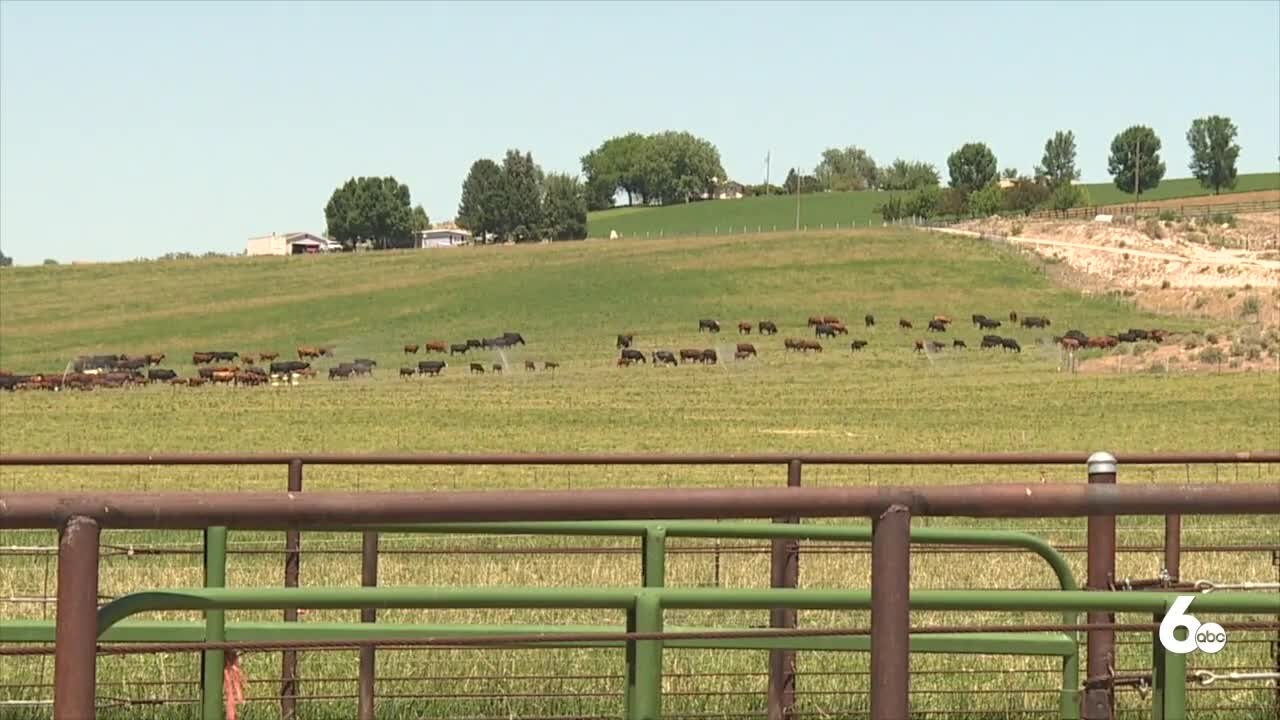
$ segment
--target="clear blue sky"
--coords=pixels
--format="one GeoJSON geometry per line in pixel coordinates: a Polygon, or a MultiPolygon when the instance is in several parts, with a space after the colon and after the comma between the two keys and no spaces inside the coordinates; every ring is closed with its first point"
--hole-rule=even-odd
{"type": "Polygon", "coordinates": [[[812,168],[824,146],[857,144],[883,163],[900,156],[944,165],[949,151],[969,140],[987,141],[1003,167],[1031,168],[1054,129],[1075,130],[1084,181],[1105,181],[1110,137],[1133,122],[1152,125],[1162,139],[1169,177],[1187,176],[1186,128],[1197,115],[1225,114],[1240,126],[1240,172],[1277,171],[1280,153],[1280,2],[1000,3],[534,3],[84,3],[0,2],[0,248],[20,262],[124,259],[173,251],[241,251],[249,235],[298,230],[325,231],[323,207],[334,187],[353,175],[393,175],[407,184],[435,222],[454,217],[464,175],[472,161],[515,147],[529,150],[546,170],[579,171],[578,158],[608,136],[629,131],[689,130],[716,143],[731,178],[761,182],[766,151],[772,151],[775,182],[794,164],[812,168]]]}

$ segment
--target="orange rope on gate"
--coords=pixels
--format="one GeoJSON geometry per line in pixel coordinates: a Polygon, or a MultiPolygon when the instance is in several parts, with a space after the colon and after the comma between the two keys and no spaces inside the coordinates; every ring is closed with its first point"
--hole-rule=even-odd
{"type": "Polygon", "coordinates": [[[234,650],[227,650],[224,657],[224,680],[226,720],[236,720],[239,706],[245,702],[246,696],[246,684],[247,680],[239,661],[239,653],[234,650]]]}

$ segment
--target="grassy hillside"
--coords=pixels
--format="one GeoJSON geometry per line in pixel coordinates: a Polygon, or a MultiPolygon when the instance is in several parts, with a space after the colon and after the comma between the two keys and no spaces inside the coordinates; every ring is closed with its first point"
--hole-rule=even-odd
{"type": "MultiPolygon", "coordinates": [[[[964,319],[974,312],[1049,314],[1055,333],[1076,326],[1092,334],[1135,326],[1187,329],[1193,322],[1145,315],[1131,306],[1054,287],[1018,255],[971,240],[880,229],[874,231],[616,243],[599,242],[297,258],[250,258],[15,269],[0,272],[0,366],[19,372],[61,367],[77,353],[165,352],[186,375],[192,350],[282,351],[300,344],[334,343],[339,361],[369,355],[381,363],[373,379],[345,382],[311,381],[294,388],[147,388],[125,391],[0,394],[0,452],[296,451],[558,451],[593,452],[1213,450],[1275,448],[1275,374],[1064,374],[1042,332],[1014,330],[1024,353],[946,350],[933,357],[911,352],[911,341],[928,333],[896,330],[898,316],[922,323],[936,312],[958,317],[944,339],[980,337],[964,319]],[[493,335],[521,331],[530,344],[508,352],[509,372],[471,376],[460,358],[440,378],[402,381],[395,374],[403,343],[493,335]],[[711,366],[616,368],[614,335],[633,330],[640,348],[716,347],[727,356],[740,338],[757,344],[759,359],[711,366]],[[870,311],[881,321],[872,332],[853,322],[853,336],[872,341],[863,353],[831,341],[820,356],[784,352],[783,337],[807,336],[807,315],[832,312],[854,322],[870,311]],[[737,338],[734,322],[776,320],[779,336],[737,338]],[[717,317],[729,326],[718,338],[696,332],[700,317],[717,317]],[[556,372],[520,370],[524,359],[560,361],[556,372]]],[[[378,675],[417,679],[379,682],[381,718],[595,716],[617,711],[616,651],[510,651],[380,652],[378,675]],[[597,678],[554,684],[527,677],[551,671],[597,678]]],[[[384,585],[634,585],[640,566],[635,555],[483,555],[498,545],[526,550],[556,544],[634,547],[622,541],[445,538],[395,535],[382,539],[387,549],[472,550],[458,555],[385,554],[380,562],[384,585]]],[[[777,467],[316,468],[305,471],[308,491],[778,485],[784,476],[777,467]]],[[[915,655],[918,669],[1019,672],[912,678],[913,699],[920,710],[980,713],[989,718],[1053,717],[1053,660],[915,655]]],[[[282,468],[0,468],[0,493],[42,489],[283,489],[282,468]]],[[[763,705],[763,653],[671,651],[665,661],[674,693],[663,708],[674,715],[759,713],[763,705]]],[[[199,533],[107,531],[103,542],[140,551],[103,560],[104,595],[200,582],[199,555],[150,556],[152,546],[199,550],[199,533]]],[[[1042,563],[1020,555],[917,555],[911,564],[915,588],[1046,587],[1052,580],[1042,563]]],[[[1006,469],[818,467],[804,470],[808,485],[1082,480],[1082,466],[1006,469]]],[[[800,713],[851,718],[866,703],[867,655],[800,654],[801,680],[800,713]]],[[[3,599],[50,595],[56,582],[48,554],[0,555],[0,618],[40,618],[49,607],[3,599]]],[[[333,553],[303,557],[302,585],[313,587],[358,583],[358,536],[304,532],[304,546],[333,553]]],[[[192,655],[108,657],[99,663],[100,683],[196,679],[200,662],[192,655]]],[[[379,622],[618,622],[616,613],[380,611],[379,622]]],[[[867,587],[867,555],[813,552],[801,560],[803,587],[867,587]]],[[[354,691],[355,652],[303,654],[303,693],[339,696],[354,691]]],[[[1280,468],[1247,466],[1237,476],[1208,467],[1122,470],[1123,482],[1280,482],[1280,468]]],[[[1184,518],[1185,543],[1274,542],[1274,531],[1254,518],[1184,518]]],[[[1187,553],[1184,576],[1266,581],[1275,576],[1267,557],[1187,553]]],[[[49,694],[13,685],[51,677],[51,659],[8,658],[0,664],[0,699],[38,699],[49,694]]],[[[280,557],[250,552],[231,556],[229,583],[241,587],[280,584],[280,557]]],[[[769,576],[767,555],[726,552],[719,569],[725,587],[764,587],[769,576]]],[[[712,558],[705,553],[676,555],[668,561],[669,585],[710,584],[712,558]]],[[[259,651],[245,656],[253,696],[265,697],[278,687],[279,655],[259,651]]],[[[1267,645],[1233,639],[1227,649],[1198,666],[1266,667],[1267,645]]],[[[1064,545],[1083,542],[1083,520],[1004,521],[1064,545]]],[[[670,613],[670,623],[761,626],[768,613],[670,613]]],[[[1234,693],[1230,714],[1196,713],[1197,718],[1266,717],[1267,689],[1234,693]]],[[[104,696],[191,698],[194,686],[102,685],[104,696]]],[[[104,720],[195,718],[191,705],[105,710],[104,720]]],[[[1125,518],[1123,543],[1159,545],[1160,519],[1125,518]]],[[[353,718],[355,700],[304,702],[307,720],[353,718]]],[[[866,613],[804,612],[806,626],[865,625],[866,613]]],[[[281,534],[236,532],[232,550],[279,549],[281,534]]],[[[50,546],[54,533],[0,531],[0,546],[50,546]]],[[[1144,578],[1159,561],[1154,554],[1126,553],[1118,572],[1144,578]]],[[[1122,645],[1119,667],[1141,667],[1151,653],[1142,645],[1122,645]]],[[[275,702],[252,703],[247,718],[277,718],[275,702]]],[[[354,613],[312,612],[306,621],[351,620],[354,613]]],[[[276,618],[278,613],[228,612],[228,621],[276,618]]],[[[1216,695],[1192,693],[1192,707],[1220,704],[1216,695]]],[[[45,709],[19,710],[14,720],[47,717],[45,709]]],[[[1132,692],[1118,700],[1125,709],[1145,706],[1132,692]]],[[[929,526],[995,524],[929,519],[929,526]]],[[[930,622],[972,621],[942,613],[930,622]]],[[[1070,561],[1082,579],[1083,554],[1070,561]]]]}
{"type": "MultiPolygon", "coordinates": [[[[770,196],[727,201],[711,201],[655,208],[624,207],[589,214],[589,232],[591,237],[608,237],[612,230],[629,237],[657,237],[661,234],[731,234],[735,232],[795,228],[797,199],[793,196],[770,196]]],[[[858,225],[881,222],[875,210],[889,194],[880,192],[803,194],[800,199],[800,224],[810,228],[858,225]]],[[[1142,196],[1148,201],[1210,194],[1194,178],[1167,179],[1155,190],[1142,196]]],[[[1129,202],[1133,196],[1122,192],[1111,183],[1087,184],[1091,204],[1109,204],[1129,202]]],[[[1235,192],[1280,189],[1280,173],[1240,175],[1235,192]]]]}

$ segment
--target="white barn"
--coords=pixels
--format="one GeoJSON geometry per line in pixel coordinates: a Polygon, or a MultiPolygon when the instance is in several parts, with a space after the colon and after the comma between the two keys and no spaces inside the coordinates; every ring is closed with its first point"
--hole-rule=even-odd
{"type": "Polygon", "coordinates": [[[295,232],[282,234],[273,233],[269,235],[254,237],[247,240],[246,255],[253,256],[273,255],[278,256],[296,255],[323,252],[332,248],[332,241],[320,236],[305,232],[295,232]]]}

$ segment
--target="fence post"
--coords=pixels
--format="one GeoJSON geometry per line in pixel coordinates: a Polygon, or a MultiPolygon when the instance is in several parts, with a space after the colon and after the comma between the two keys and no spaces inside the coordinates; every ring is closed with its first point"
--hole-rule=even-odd
{"type": "Polygon", "coordinates": [[[80,516],[69,517],[59,532],[54,684],[54,720],[91,720],[95,717],[98,572],[99,566],[100,528],[96,520],[80,516]]]}
{"type": "Polygon", "coordinates": [[[664,588],[665,578],[666,529],[662,527],[647,527],[642,538],[642,583],[645,588],[664,588]]]}
{"type": "MultiPolygon", "coordinates": [[[[1087,591],[1110,591],[1113,586],[1115,566],[1116,525],[1114,516],[1089,516],[1087,522],[1087,591]]],[[[1115,643],[1114,630],[1092,630],[1087,633],[1086,678],[1108,678],[1114,668],[1115,656],[1115,643]]],[[[1114,685],[1109,681],[1099,685],[1091,683],[1085,692],[1082,716],[1085,720],[1112,720],[1114,713],[1114,685]]],[[[1115,484],[1117,475],[1116,459],[1108,452],[1096,452],[1087,459],[1088,484],[1115,484]]],[[[1114,613],[1093,612],[1087,614],[1087,623],[1114,623],[1114,613]]]]}
{"type": "Polygon", "coordinates": [[[1164,560],[1164,569],[1171,582],[1177,582],[1180,578],[1180,558],[1181,544],[1180,540],[1181,516],[1177,514],[1172,514],[1165,517],[1164,560]]]}
{"type": "MultiPolygon", "coordinates": [[[[633,648],[629,654],[633,659],[630,668],[632,683],[628,712],[630,720],[659,720],[661,715],[663,646],[663,640],[629,640],[628,647],[633,648]]],[[[634,626],[634,633],[659,633],[663,631],[663,612],[657,595],[643,590],[636,594],[634,607],[629,614],[634,619],[627,624],[634,626]]]]}
{"type": "Polygon", "coordinates": [[[910,616],[909,599],[910,577],[910,534],[911,512],[906,506],[894,504],[873,520],[871,586],[871,690],[870,707],[872,720],[901,720],[910,716],[909,689],[910,656],[909,652],[910,616]]]}
{"type": "MultiPolygon", "coordinates": [[[[795,685],[796,659],[794,650],[771,650],[769,656],[769,680],[767,702],[769,720],[788,720],[792,718],[795,701],[795,685]]],[[[796,588],[798,583],[798,542],[790,539],[775,538],[771,544],[771,586],[775,588],[796,588]]],[[[791,608],[776,608],[771,610],[770,624],[771,628],[793,628],[797,626],[797,612],[791,608]]],[[[787,487],[801,487],[802,462],[798,460],[791,460],[788,464],[787,487]]],[[[798,523],[799,519],[795,517],[774,518],[775,523],[798,523]]]]}
{"type": "MultiPolygon", "coordinates": [[[[297,651],[287,650],[282,653],[281,712],[282,720],[294,720],[296,715],[297,677],[297,651]]],[[[300,568],[300,533],[296,530],[288,530],[286,534],[285,587],[298,587],[300,568]]],[[[287,488],[289,492],[301,492],[303,488],[303,464],[301,459],[292,459],[289,464],[287,488]]],[[[285,622],[296,622],[298,618],[297,608],[287,608],[283,612],[285,622]]]]}
{"type": "MultiPolygon", "coordinates": [[[[376,648],[372,645],[361,647],[359,656],[358,699],[358,720],[375,720],[375,710],[376,648]]],[[[362,587],[376,587],[378,582],[379,535],[377,531],[365,531],[362,537],[362,587]]],[[[377,614],[374,608],[363,608],[360,612],[361,623],[375,623],[377,614]]]]}
{"type": "MultiPolygon", "coordinates": [[[[225,650],[205,650],[202,654],[202,720],[221,720],[225,717],[224,694],[224,674],[225,650]]],[[[204,533],[204,587],[209,588],[226,587],[227,527],[216,526],[207,528],[204,533]]],[[[225,610],[205,610],[205,642],[221,642],[225,640],[225,610]]]]}

